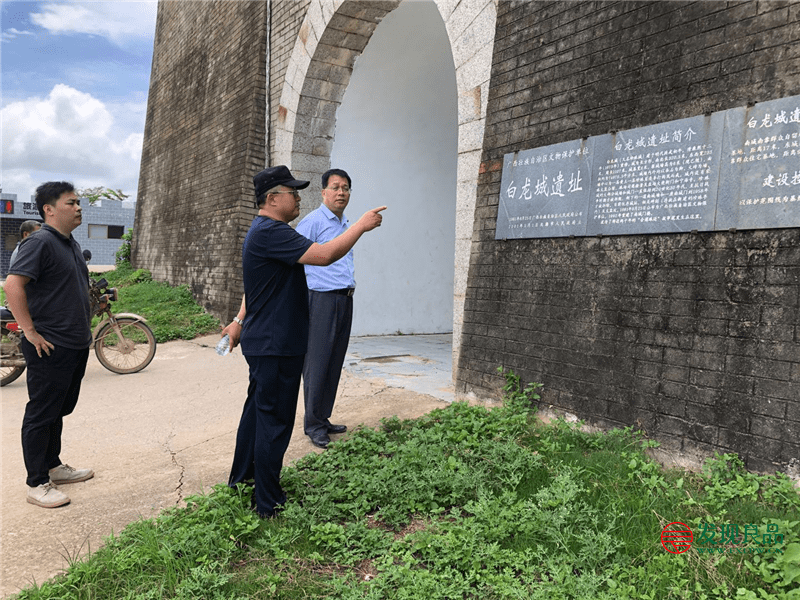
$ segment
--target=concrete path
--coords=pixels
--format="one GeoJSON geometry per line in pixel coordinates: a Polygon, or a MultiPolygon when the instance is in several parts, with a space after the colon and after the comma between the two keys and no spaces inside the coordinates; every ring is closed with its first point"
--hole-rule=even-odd
{"type": "MultiPolygon", "coordinates": [[[[70,505],[55,509],[42,509],[25,502],[25,474],[20,445],[20,427],[27,398],[24,376],[1,390],[2,428],[0,538],[0,596],[4,597],[59,573],[71,560],[97,549],[108,534],[118,532],[133,520],[151,517],[162,509],[181,504],[187,495],[198,493],[227,480],[239,417],[247,388],[247,365],[239,350],[223,358],[214,353],[217,335],[160,345],[152,364],[140,373],[120,376],[109,372],[91,355],[78,406],[65,421],[62,459],[73,466],[94,468],[97,476],[86,482],[61,487],[73,499],[70,505]]],[[[415,418],[452,400],[450,336],[391,336],[352,339],[333,418],[334,422],[375,427],[383,417],[415,418]]],[[[311,452],[319,452],[302,433],[302,392],[293,437],[286,458],[286,464],[311,452]]]]}
{"type": "Polygon", "coordinates": [[[452,381],[452,334],[433,334],[429,335],[380,336],[351,338],[343,369],[355,375],[370,378],[378,377],[384,380],[387,385],[406,389],[425,394],[450,402],[454,400],[454,389],[452,381]]]}

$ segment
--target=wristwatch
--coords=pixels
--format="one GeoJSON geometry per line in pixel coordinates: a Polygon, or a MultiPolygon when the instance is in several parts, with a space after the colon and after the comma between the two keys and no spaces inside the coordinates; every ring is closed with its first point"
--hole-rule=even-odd
{"type": "Polygon", "coordinates": [[[243,321],[237,317],[235,316],[233,319],[233,321],[241,326],[243,326],[243,321]]]}

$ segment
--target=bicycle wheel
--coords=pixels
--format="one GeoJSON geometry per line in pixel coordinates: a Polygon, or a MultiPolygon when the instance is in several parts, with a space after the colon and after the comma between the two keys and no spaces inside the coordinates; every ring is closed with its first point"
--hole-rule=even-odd
{"type": "Polygon", "coordinates": [[[0,387],[6,386],[14,381],[22,375],[26,368],[25,366],[13,366],[9,367],[3,366],[0,369],[0,387]]]}
{"type": "Polygon", "coordinates": [[[156,349],[156,342],[153,332],[146,323],[129,317],[121,317],[116,320],[119,327],[119,334],[110,322],[103,326],[95,340],[95,352],[98,359],[104,367],[115,373],[124,374],[135,373],[145,368],[153,359],[156,349]]]}
{"type": "Polygon", "coordinates": [[[14,381],[22,375],[26,368],[25,366],[20,366],[8,367],[2,366],[4,367],[0,367],[0,387],[6,386],[14,381]]]}
{"type": "Polygon", "coordinates": [[[10,384],[22,375],[26,368],[24,361],[24,357],[17,343],[9,340],[7,336],[9,332],[4,326],[2,329],[2,357],[1,359],[4,363],[8,361],[21,362],[24,364],[11,366],[0,366],[0,387],[10,384]]]}

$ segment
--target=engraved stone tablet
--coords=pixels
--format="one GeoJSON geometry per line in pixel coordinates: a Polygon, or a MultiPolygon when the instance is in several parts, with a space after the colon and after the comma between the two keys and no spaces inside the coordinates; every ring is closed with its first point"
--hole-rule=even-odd
{"type": "Polygon", "coordinates": [[[791,227],[800,227],[800,95],[676,121],[509,154],[504,159],[495,239],[599,235],[613,235],[791,227]]]}
{"type": "Polygon", "coordinates": [[[713,229],[718,170],[720,159],[723,115],[694,117],[621,132],[613,136],[600,136],[603,142],[596,144],[593,181],[596,185],[589,209],[587,235],[609,235],[682,232],[713,229]]]}
{"type": "Polygon", "coordinates": [[[739,108],[725,112],[726,119],[720,180],[720,192],[717,204],[716,229],[755,229],[800,226],[800,96],[757,104],[749,108],[739,108]]]}
{"type": "Polygon", "coordinates": [[[505,155],[501,185],[501,200],[497,220],[496,239],[558,237],[573,235],[580,236],[585,235],[588,200],[591,192],[592,154],[591,144],[579,140],[505,155]]]}

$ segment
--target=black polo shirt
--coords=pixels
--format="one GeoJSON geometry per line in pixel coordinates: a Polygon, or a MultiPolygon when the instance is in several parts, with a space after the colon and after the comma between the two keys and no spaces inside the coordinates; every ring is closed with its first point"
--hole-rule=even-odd
{"type": "Polygon", "coordinates": [[[286,223],[262,216],[256,216],[243,244],[243,278],[246,307],[246,313],[240,341],[243,354],[253,356],[293,356],[306,354],[309,320],[307,284],[303,265],[297,262],[314,242],[297,233],[286,223]]]}
{"type": "Polygon", "coordinates": [[[8,274],[30,277],[30,281],[25,288],[29,310],[37,332],[54,345],[74,349],[86,349],[91,343],[91,307],[88,288],[88,269],[80,247],[72,236],[66,237],[45,223],[40,230],[30,235],[20,243],[18,255],[8,274]]]}

